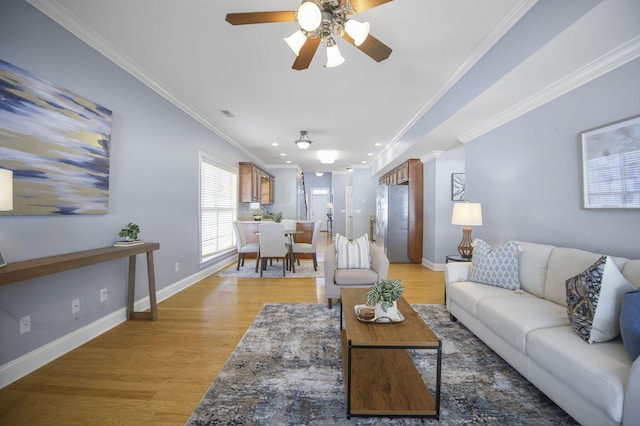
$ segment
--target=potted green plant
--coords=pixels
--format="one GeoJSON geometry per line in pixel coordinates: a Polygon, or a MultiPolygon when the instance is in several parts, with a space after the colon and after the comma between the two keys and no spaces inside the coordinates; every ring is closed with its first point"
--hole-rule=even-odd
{"type": "Polygon", "coordinates": [[[119,233],[118,235],[126,239],[126,241],[134,241],[138,239],[138,235],[140,231],[140,229],[137,225],[133,223],[129,223],[129,224],[122,228],[119,233]]]}
{"type": "Polygon", "coordinates": [[[383,279],[375,283],[366,293],[366,301],[368,306],[375,306],[375,314],[376,318],[381,319],[385,318],[394,321],[398,318],[397,301],[402,295],[404,288],[402,285],[402,280],[383,279]]]}

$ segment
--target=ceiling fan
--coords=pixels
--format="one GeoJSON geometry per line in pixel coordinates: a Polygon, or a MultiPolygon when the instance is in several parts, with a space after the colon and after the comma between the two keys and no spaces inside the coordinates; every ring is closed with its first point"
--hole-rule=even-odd
{"type": "Polygon", "coordinates": [[[337,35],[356,47],[377,62],[387,59],[393,50],[374,37],[369,32],[369,23],[361,23],[349,17],[393,0],[303,0],[297,11],[278,11],[235,13],[228,13],[225,20],[233,25],[237,25],[282,22],[298,22],[301,28],[285,40],[297,56],[292,68],[296,70],[302,70],[307,69],[321,41],[327,42],[327,56],[326,67],[333,67],[342,64],[344,60],[339,51],[333,36],[337,35]]]}

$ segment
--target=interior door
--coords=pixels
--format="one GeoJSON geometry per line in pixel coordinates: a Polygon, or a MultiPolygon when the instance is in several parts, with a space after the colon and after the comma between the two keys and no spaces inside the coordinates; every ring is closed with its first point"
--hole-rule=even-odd
{"type": "Polygon", "coordinates": [[[310,220],[317,221],[322,221],[321,231],[326,231],[327,227],[327,218],[328,209],[327,205],[330,201],[329,188],[311,188],[311,205],[310,220]]]}

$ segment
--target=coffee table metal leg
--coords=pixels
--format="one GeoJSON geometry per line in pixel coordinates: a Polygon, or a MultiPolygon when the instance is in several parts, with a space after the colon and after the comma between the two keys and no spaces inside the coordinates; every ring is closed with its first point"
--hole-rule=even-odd
{"type": "Polygon", "coordinates": [[[440,408],[440,401],[441,379],[441,374],[442,352],[442,342],[441,339],[438,343],[437,354],[436,387],[436,414],[435,418],[439,420],[440,408]]]}

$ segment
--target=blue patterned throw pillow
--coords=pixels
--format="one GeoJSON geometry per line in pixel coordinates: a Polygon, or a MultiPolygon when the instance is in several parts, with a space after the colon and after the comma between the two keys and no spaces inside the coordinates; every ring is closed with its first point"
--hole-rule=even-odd
{"type": "Polygon", "coordinates": [[[518,245],[515,241],[511,241],[497,248],[491,248],[491,246],[481,239],[476,239],[473,243],[473,257],[470,281],[496,286],[508,289],[520,289],[519,270],[519,262],[518,245]]]}

